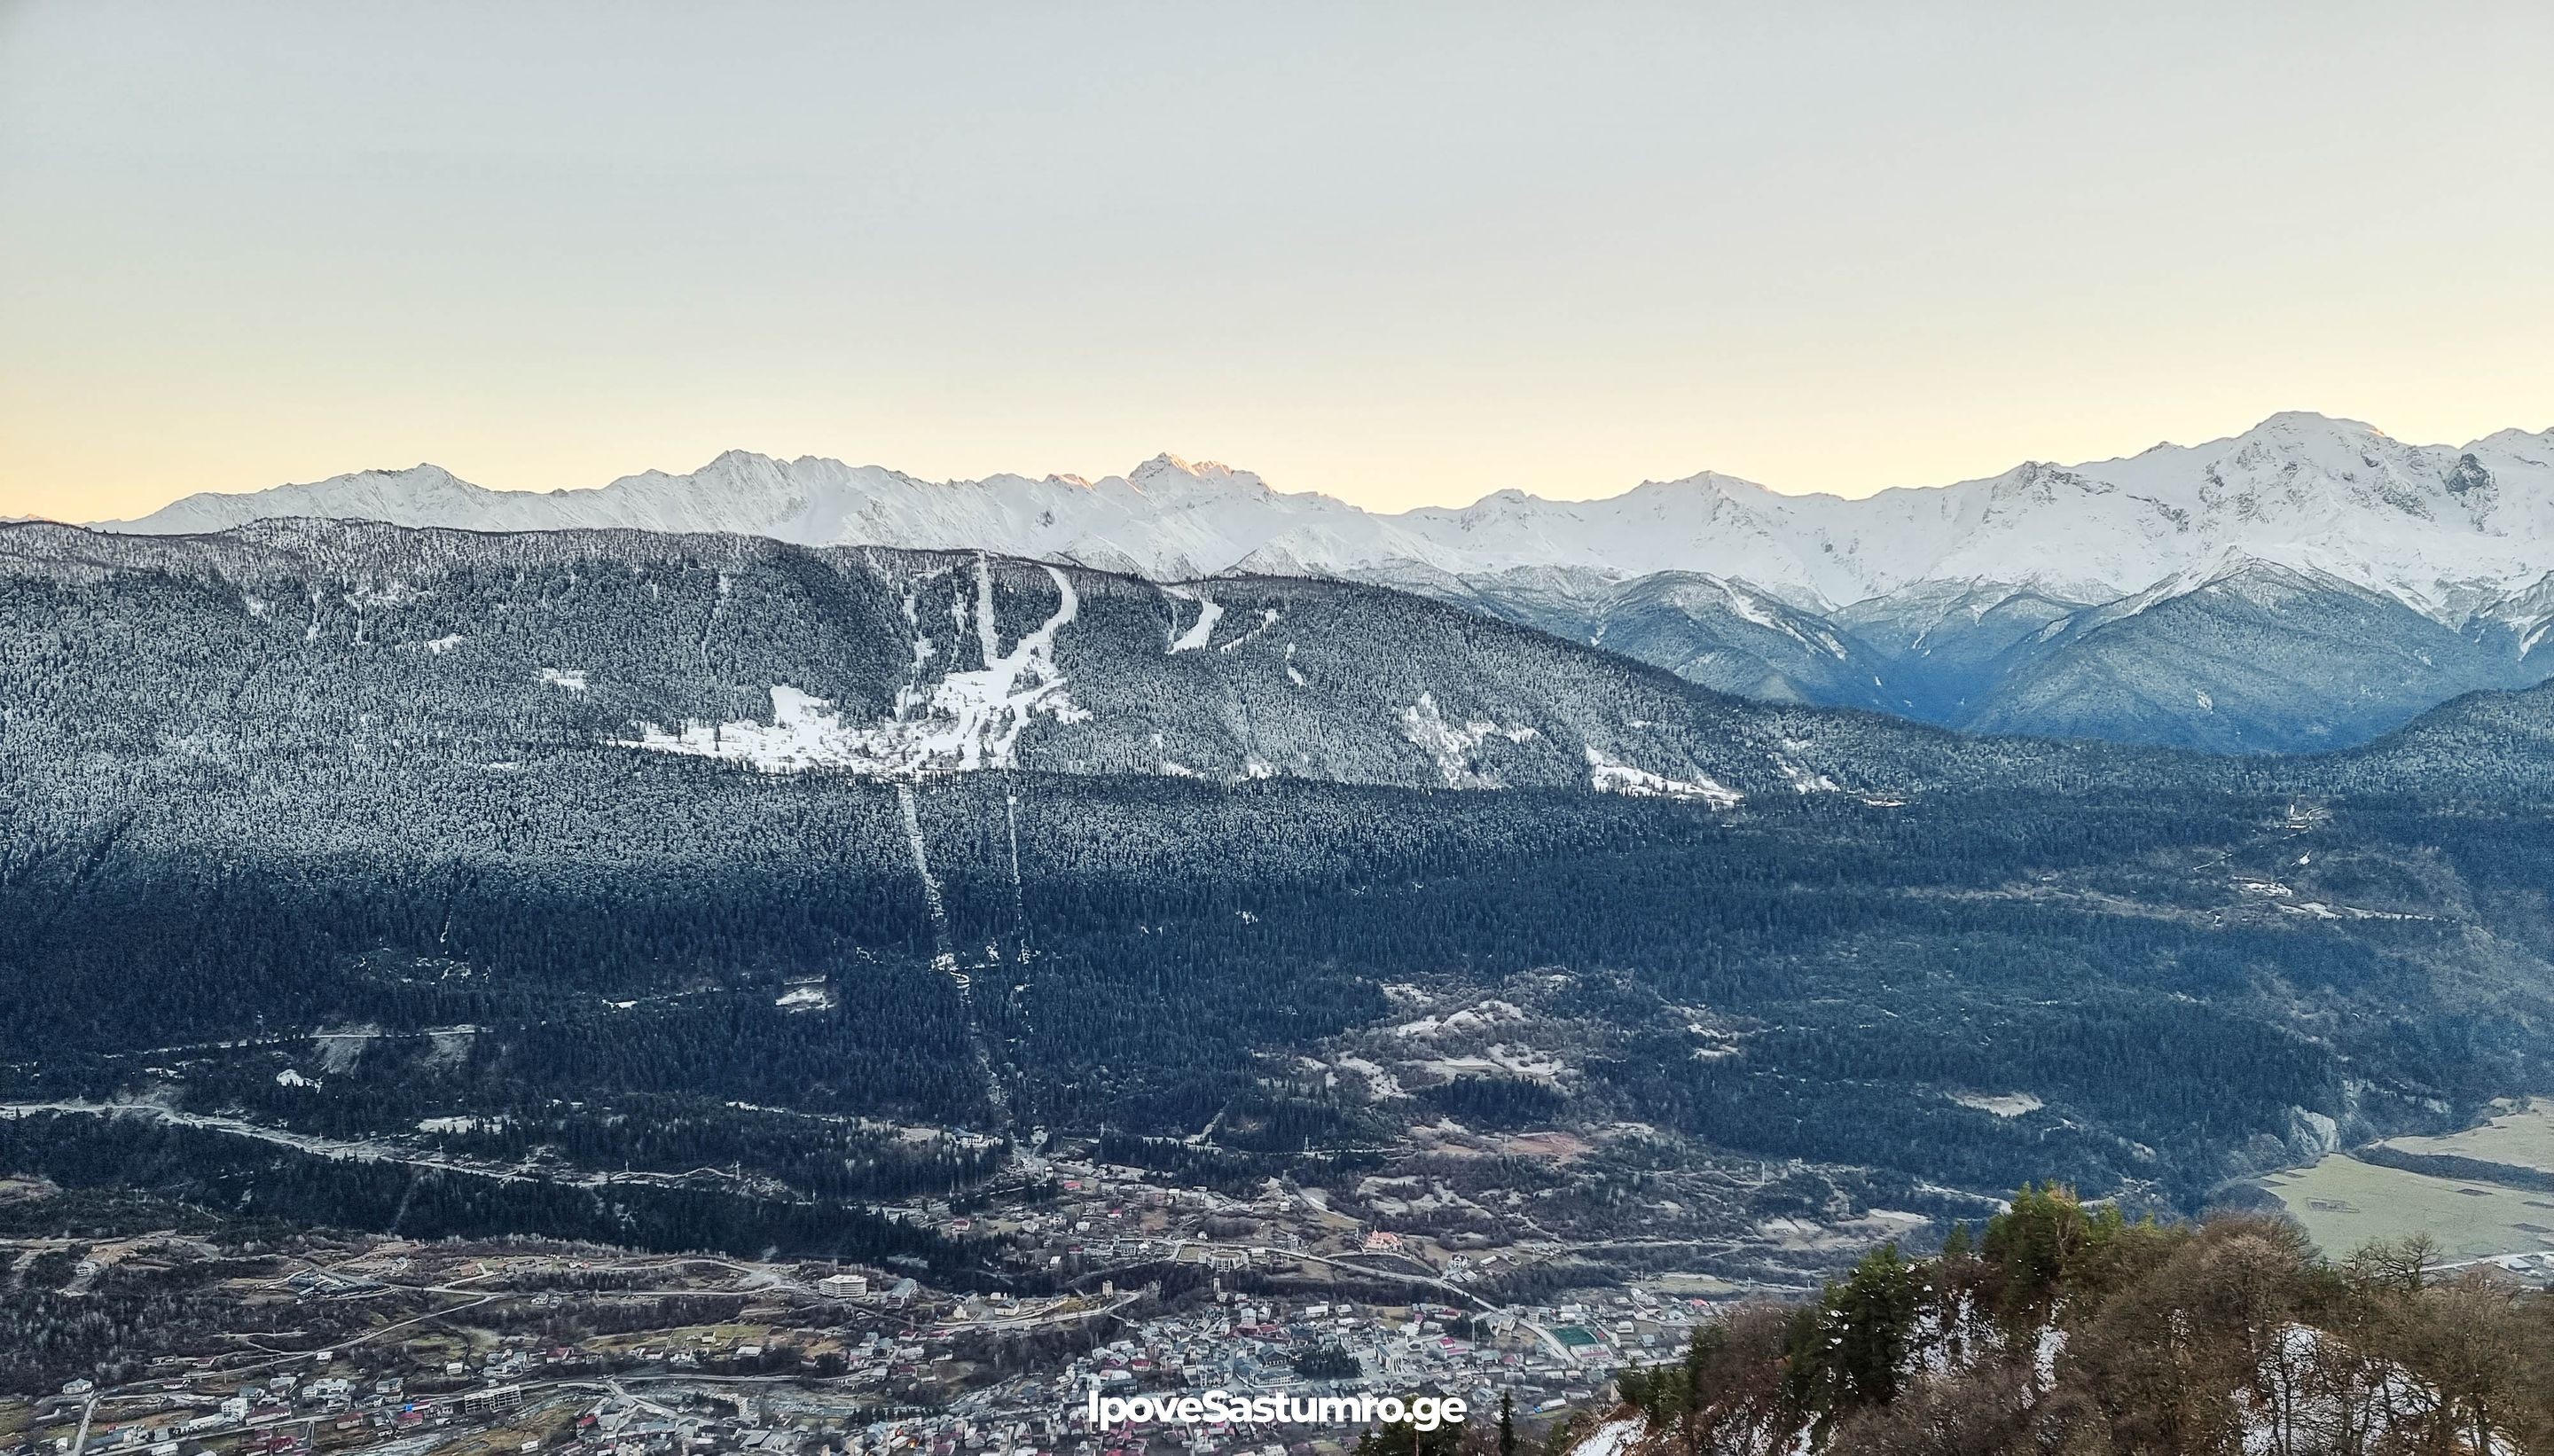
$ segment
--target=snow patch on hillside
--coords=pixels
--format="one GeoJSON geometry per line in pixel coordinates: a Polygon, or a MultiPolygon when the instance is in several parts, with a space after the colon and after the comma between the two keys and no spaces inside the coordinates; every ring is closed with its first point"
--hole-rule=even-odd
{"type": "Polygon", "coordinates": [[[1521,1022],[1527,1019],[1527,1013],[1514,1003],[1502,999],[1492,998],[1443,1017],[1429,1016],[1394,1026],[1391,1035],[1407,1038],[1424,1038],[1446,1033],[1461,1033],[1485,1030],[1504,1022],[1521,1022]]]}
{"type": "MultiPolygon", "coordinates": [[[[1056,634],[1078,615],[1079,598],[1064,571],[1046,568],[1059,593],[1056,612],[1001,653],[987,566],[980,557],[975,624],[987,658],[985,668],[948,673],[926,690],[917,683],[900,690],[891,718],[869,724],[847,723],[832,703],[788,685],[771,686],[772,722],[685,723],[671,729],[643,723],[638,736],[622,746],[745,762],[764,772],[789,773],[826,769],[893,778],[1015,767],[1018,736],[1039,713],[1064,723],[1084,722],[1089,715],[1073,703],[1053,655],[1056,634]]],[[[917,644],[916,667],[930,654],[917,644]]]]}
{"type": "Polygon", "coordinates": [[[1187,629],[1171,641],[1167,651],[1174,653],[1203,649],[1208,645],[1224,609],[1202,593],[1167,585],[1161,588],[1165,595],[1174,599],[1194,603],[1199,609],[1199,613],[1187,629]]]}
{"type": "Polygon", "coordinates": [[[1370,1096],[1377,1101],[1404,1098],[1410,1095],[1403,1087],[1395,1075],[1378,1064],[1364,1058],[1342,1055],[1335,1059],[1335,1064],[1341,1069],[1352,1072],[1364,1079],[1370,1096]]]}
{"type": "MultiPolygon", "coordinates": [[[[1796,792],[1803,795],[1824,792],[1838,792],[1838,786],[1829,776],[1778,755],[1775,760],[1778,769],[1796,792]]],[[[1802,745],[1792,743],[1796,750],[1802,745]]]]}
{"type": "Polygon", "coordinates": [[[1675,779],[1617,760],[1591,745],[1584,749],[1593,790],[1637,797],[1657,797],[1705,802],[1716,808],[1732,808],[1742,802],[1745,796],[1702,774],[1691,780],[1675,779]]]}
{"type": "Polygon", "coordinates": [[[2045,1104],[2038,1096],[2026,1092],[1992,1094],[1965,1092],[1946,1093],[1949,1100],[1961,1106],[1990,1113],[1999,1118],[2010,1119],[2042,1109],[2045,1104]]]}
{"type": "Polygon", "coordinates": [[[1493,737],[1520,744],[1540,735],[1532,727],[1505,728],[1488,719],[1473,719],[1457,727],[1447,722],[1432,693],[1423,691],[1416,703],[1402,712],[1400,719],[1402,736],[1431,754],[1447,787],[1457,789],[1495,789],[1505,786],[1494,772],[1478,765],[1477,750],[1493,737]]]}
{"type": "Polygon", "coordinates": [[[773,1003],[776,1008],[795,1013],[815,1012],[834,1009],[838,1003],[830,987],[822,983],[806,983],[789,986],[773,1003]]]}
{"type": "MultiPolygon", "coordinates": [[[[2233,1392],[2242,1422],[2241,1447],[2246,1456],[2284,1456],[2291,1452],[2338,1449],[2398,1449],[2389,1438],[2404,1440],[2435,1428],[2442,1401],[2438,1389],[2395,1363],[2363,1359],[2328,1333],[2302,1324],[2288,1323],[2259,1365],[2252,1389],[2233,1392]]],[[[2519,1456],[2520,1444],[2496,1430],[2485,1431],[2481,1451],[2519,1456]]],[[[2477,1446],[2460,1441],[2455,1449],[2475,1452],[2477,1446]]]]}
{"type": "Polygon", "coordinates": [[[1570,1450],[1569,1456],[1622,1456],[1643,1432],[1646,1423],[1639,1416],[1606,1421],[1570,1450]]]}

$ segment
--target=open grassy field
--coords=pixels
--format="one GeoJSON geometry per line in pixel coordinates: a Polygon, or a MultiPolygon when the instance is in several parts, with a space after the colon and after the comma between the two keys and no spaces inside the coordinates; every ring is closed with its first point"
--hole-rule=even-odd
{"type": "Polygon", "coordinates": [[[2510,1110],[2474,1129],[2442,1136],[2406,1136],[2387,1140],[2385,1146],[2412,1154],[2455,1156],[2514,1166],[2554,1174],[2554,1103],[2537,1103],[2526,1108],[2510,1110]]]}
{"type": "Polygon", "coordinates": [[[1718,1297],[1739,1292],[1740,1287],[1710,1274],[1679,1272],[1658,1277],[1657,1283],[1661,1291],[1681,1296],[1695,1295],[1718,1297]]]}
{"type": "Polygon", "coordinates": [[[2554,1195],[2460,1179],[2439,1178],[2366,1164],[2336,1153],[2308,1168],[2273,1175],[2263,1180],[2330,1257],[2340,1258],[2373,1241],[2425,1231],[2437,1240],[2448,1260],[2463,1260],[2554,1249],[2554,1195]]]}

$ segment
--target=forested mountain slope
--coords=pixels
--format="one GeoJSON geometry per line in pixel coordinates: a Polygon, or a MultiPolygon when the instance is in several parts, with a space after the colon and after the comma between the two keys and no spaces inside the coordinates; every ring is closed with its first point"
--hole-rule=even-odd
{"type": "MultiPolygon", "coordinates": [[[[2537,814],[2451,817],[2344,809],[2298,823],[2281,800],[2218,794],[1946,794],[1895,809],[1821,797],[1743,811],[1563,791],[1451,794],[1273,781],[1239,785],[1022,773],[949,776],[916,786],[763,774],[680,758],[565,746],[500,775],[418,755],[380,754],[361,775],[264,765],[192,782],[103,776],[76,799],[12,790],[0,951],[16,992],[0,1010],[0,1056],[25,1093],[158,1096],[344,1135],[409,1131],[425,1120],[501,1116],[532,1129],[567,1119],[605,1153],[642,1130],[609,1131],[613,1104],[665,1097],[1005,1129],[1112,1127],[1259,1152],[1385,1143],[1446,1114],[1434,1089],[1467,1084],[1487,1097],[1463,1121],[1641,1123],[1676,1144],[1889,1170],[1897,1176],[1988,1191],[2038,1170],[2194,1200],[2227,1175],[2281,1166],[2376,1131],[2447,1125],[2494,1097],[2547,1086],[2554,955],[2533,899],[2554,862],[2537,814]],[[1427,1032],[1396,985],[1442,1011],[1507,1007],[1427,1032]]],[[[772,1113],[741,1116],[781,1156],[811,1132],[772,1113]]]]}
{"type": "MultiPolygon", "coordinates": [[[[1920,1210],[2047,1173],[2192,1206],[2220,1182],[2379,1131],[2450,1125],[2493,1097],[2548,1088],[2554,947],[2539,906],[2554,867],[2541,794],[2485,778],[2409,798],[2440,728],[2356,755],[2272,763],[1960,737],[1870,716],[1738,703],[1606,653],[1378,589],[1265,579],[1178,587],[969,555],[823,552],[741,537],[507,536],[277,522],[222,537],[131,541],[37,525],[0,530],[0,1055],[11,1098],[58,1110],[0,1129],[27,1166],[238,1187],[255,1170],[73,1126],[103,1099],[139,1099],[189,1139],[289,1135],[591,1181],[726,1166],[765,1195],[822,1200],[966,1184],[1039,1130],[1078,1129],[1236,1176],[1410,1148],[1420,1129],[1572,1127],[1605,1144],[1604,1179],[1710,1158],[1807,1159],[1860,1198],[1920,1210]],[[917,1145],[867,1118],[975,1133],[917,1145]]],[[[308,1207],[373,1208],[383,1185],[317,1160],[293,1165],[308,1207]]],[[[513,1191],[444,1227],[587,1227],[513,1191]]],[[[678,1209],[648,1239],[715,1237],[678,1209]]]]}
{"type": "Polygon", "coordinates": [[[2318,787],[2435,799],[2446,796],[2543,802],[2554,782],[2554,684],[2516,692],[2476,692],[2436,708],[2385,738],[2349,752],[2299,759],[2286,767],[2301,780],[2318,787]]]}
{"type": "Polygon", "coordinates": [[[2032,734],[2243,753],[2307,752],[2364,743],[2458,694],[2532,686],[2544,678],[2541,590],[2435,614],[2324,571],[2239,558],[2111,601],[2064,602],[2028,587],[1993,582],[1923,583],[1827,613],[1795,605],[1740,581],[1670,572],[1618,582],[1588,573],[1535,568],[1461,578],[1411,566],[1363,574],[1366,578],[1620,652],[1720,691],[1768,701],[1873,709],[1971,732],[2032,734]]]}
{"type": "Polygon", "coordinates": [[[2320,572],[2246,560],[2200,578],[2073,614],[2003,654],[1996,683],[1955,722],[1971,731],[2101,737],[2241,752],[2290,752],[2363,742],[2447,700],[2478,688],[2532,687],[2542,675],[2522,665],[2516,643],[2500,630],[2459,630],[2390,597],[2320,572]]]}
{"type": "Polygon", "coordinates": [[[353,761],[383,753],[428,753],[499,771],[524,751],[573,743],[715,757],[777,771],[831,769],[894,777],[988,768],[1317,780],[1449,788],[1577,787],[1731,804],[1765,793],[1895,793],[2023,772],[2048,781],[2121,761],[2091,750],[1976,743],[1868,716],[1777,708],[1718,696],[1621,658],[1400,594],[1339,583],[1246,577],[1181,586],[961,553],[821,550],[745,537],[574,531],[501,536],[286,520],[213,537],[117,537],[41,524],[0,529],[10,751],[31,764],[90,753],[212,771],[279,754],[353,761]]]}
{"type": "Polygon", "coordinates": [[[1499,573],[1458,576],[1412,564],[1355,573],[1357,579],[1427,596],[1644,661],[1715,691],[1765,701],[1867,709],[1924,718],[1903,696],[1907,685],[1883,678],[1890,668],[1882,656],[1828,618],[1736,580],[1671,571],[1622,581],[1590,569],[1515,567],[1499,573]]]}

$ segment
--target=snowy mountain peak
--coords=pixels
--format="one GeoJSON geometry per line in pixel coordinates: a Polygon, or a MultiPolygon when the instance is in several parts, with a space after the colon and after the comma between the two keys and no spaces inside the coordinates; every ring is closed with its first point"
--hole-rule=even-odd
{"type": "Polygon", "coordinates": [[[435,464],[421,463],[412,467],[363,470],[310,483],[282,486],[250,498],[207,493],[185,497],[148,517],[148,530],[165,535],[216,532],[251,518],[299,515],[334,517],[357,516],[408,524],[424,524],[425,517],[477,511],[495,494],[465,482],[435,464]],[[252,513],[239,510],[239,504],[252,499],[260,504],[252,513]]]}
{"type": "Polygon", "coordinates": [[[1191,462],[1165,451],[1136,467],[1126,478],[1130,484],[1148,495],[1163,489],[1195,488],[1223,489],[1264,494],[1268,489],[1257,474],[1237,470],[1216,461],[1191,462]]]}
{"type": "Polygon", "coordinates": [[[403,468],[377,468],[344,474],[318,482],[283,489],[315,492],[356,489],[479,493],[483,489],[463,481],[441,466],[428,462],[403,468]]]}
{"type": "Polygon", "coordinates": [[[1635,490],[1710,495],[1728,498],[1749,498],[1775,496],[1783,494],[1759,483],[1739,477],[1708,470],[1671,481],[1648,481],[1635,490]]]}
{"type": "Polygon", "coordinates": [[[2331,416],[2309,410],[2286,410],[2267,415],[2249,435],[2287,434],[2291,435],[2387,438],[2382,431],[2366,422],[2346,417],[2331,416]]]}
{"type": "Polygon", "coordinates": [[[1554,503],[1518,488],[1506,488],[1484,495],[1467,509],[1472,512],[1485,513],[1503,512],[1508,513],[1523,510],[1536,510],[1550,507],[1554,503]]]}
{"type": "Polygon", "coordinates": [[[2049,462],[2028,461],[1985,483],[1985,494],[2001,507],[2020,502],[2054,504],[2062,493],[2105,494],[2113,487],[2049,462]]]}

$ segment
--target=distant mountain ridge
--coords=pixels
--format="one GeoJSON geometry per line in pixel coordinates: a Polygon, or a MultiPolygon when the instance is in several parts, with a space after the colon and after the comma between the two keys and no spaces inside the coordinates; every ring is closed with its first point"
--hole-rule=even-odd
{"type": "Polygon", "coordinates": [[[799,545],[973,549],[1182,583],[1227,574],[1333,578],[1392,586],[1641,659],[1716,690],[1764,700],[1883,711],[1954,728],[2258,752],[2346,747],[2466,691],[2532,686],[2554,672],[2554,433],[2505,430],[2460,446],[2403,444],[2361,422],[2286,412],[2231,438],[2069,467],[2031,462],[1993,478],[1856,499],[1787,495],[1712,472],[1578,504],[1501,490],[1468,506],[1379,514],[1321,494],[1278,492],[1253,473],[1162,455],[1121,476],[931,482],[879,467],[730,452],[687,476],[647,472],[595,489],[536,494],[485,490],[428,465],[242,495],[197,495],[110,530],[196,535],[278,516],[319,516],[501,532],[598,528],[763,536],[799,545]]]}
{"type": "Polygon", "coordinates": [[[1407,570],[1375,579],[1647,660],[1716,690],[1771,701],[1872,709],[1967,731],[2094,738],[2230,752],[2298,752],[2349,746],[2390,730],[2426,709],[2468,692],[2531,687],[2554,675],[2538,586],[2452,624],[2382,592],[2320,571],[2235,557],[2211,571],[2180,574],[2119,599],[2084,604],[2005,582],[1927,583],[1822,616],[1730,580],[1668,572],[1623,583],[1591,583],[1575,596],[1523,585],[1520,573],[1450,579],[1407,570]]]}
{"type": "Polygon", "coordinates": [[[1803,607],[1832,609],[1932,581],[1987,581],[2029,586],[2080,601],[2108,600],[2241,556],[2325,572],[2451,616],[2554,572],[2554,433],[2507,430],[2459,446],[2403,444],[2358,421],[2286,412],[2231,438],[2072,466],[2029,462],[1999,476],[1936,488],[1892,489],[1860,500],[1787,494],[1711,471],[1594,502],[1554,502],[1506,489],[1464,507],[1378,514],[1321,494],[1278,492],[1250,472],[1164,455],[1100,482],[1064,475],[934,483],[888,469],[811,457],[785,461],[734,450],[687,476],[648,471],[597,489],[539,494],[485,490],[429,464],[238,495],[195,495],[116,529],[158,534],[206,532],[277,515],[313,515],[489,530],[606,527],[759,534],[800,544],[981,549],[1176,580],[1235,571],[1280,575],[1351,574],[1410,563],[1459,575],[1543,566],[1595,570],[1621,579],[1674,570],[1744,580],[1803,607]]]}

